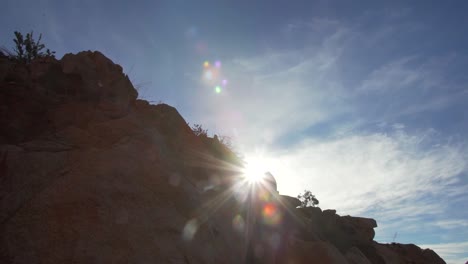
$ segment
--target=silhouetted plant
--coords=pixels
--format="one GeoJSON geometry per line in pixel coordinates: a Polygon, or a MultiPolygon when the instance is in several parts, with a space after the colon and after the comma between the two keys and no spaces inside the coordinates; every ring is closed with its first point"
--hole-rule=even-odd
{"type": "Polygon", "coordinates": [[[55,57],[55,51],[51,51],[48,49],[44,52],[45,45],[40,42],[43,34],[40,34],[38,40],[34,40],[33,32],[27,33],[25,39],[19,31],[14,31],[15,39],[13,39],[14,43],[15,43],[14,54],[9,54],[12,58],[20,62],[25,63],[29,63],[33,60],[37,58],[46,57],[55,57]]]}
{"type": "Polygon", "coordinates": [[[319,200],[315,197],[310,190],[304,190],[304,192],[298,195],[297,198],[301,201],[301,205],[299,207],[303,208],[308,207],[314,207],[318,205],[319,204],[319,200]]]}
{"type": "Polygon", "coordinates": [[[207,137],[208,135],[208,130],[203,128],[202,125],[198,124],[194,124],[191,128],[195,135],[198,136],[207,137]]]}
{"type": "Polygon", "coordinates": [[[218,137],[220,143],[222,144],[232,151],[233,149],[233,145],[231,137],[227,136],[224,136],[222,135],[218,137]]]}

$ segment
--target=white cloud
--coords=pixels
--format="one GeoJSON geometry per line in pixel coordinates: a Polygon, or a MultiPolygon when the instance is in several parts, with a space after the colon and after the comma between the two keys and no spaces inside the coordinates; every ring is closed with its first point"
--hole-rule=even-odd
{"type": "Polygon", "coordinates": [[[358,90],[361,91],[375,91],[384,92],[390,90],[404,88],[426,80],[428,73],[411,65],[417,57],[413,56],[404,57],[384,65],[370,73],[367,79],[364,80],[358,90]]]}
{"type": "Polygon", "coordinates": [[[428,111],[435,111],[443,109],[451,105],[458,100],[465,100],[468,95],[468,90],[464,90],[459,92],[449,93],[445,94],[432,99],[422,104],[415,104],[408,107],[396,114],[400,115],[409,115],[416,114],[428,111]]]}
{"type": "Polygon", "coordinates": [[[468,241],[463,242],[448,243],[438,244],[432,244],[420,245],[421,248],[429,248],[433,250],[437,253],[449,264],[462,264],[468,261],[468,256],[467,251],[468,245],[468,241]]]}
{"type": "Polygon", "coordinates": [[[466,228],[468,228],[468,220],[466,219],[447,219],[443,220],[439,220],[434,222],[433,224],[438,227],[444,229],[466,228]]]}
{"type": "MultiPolygon", "coordinates": [[[[401,57],[384,63],[379,67],[369,73],[361,82],[360,86],[357,87],[358,97],[363,93],[376,93],[377,95],[385,93],[397,93],[401,95],[406,95],[417,92],[421,97],[430,94],[439,94],[455,93],[453,90],[453,84],[451,78],[451,73],[445,70],[457,63],[457,56],[449,53],[442,56],[424,56],[415,54],[401,57]]],[[[435,97],[436,102],[429,101],[428,104],[441,104],[441,99],[435,97]]],[[[447,99],[454,99],[444,95],[442,104],[448,104],[447,99]]],[[[424,105],[420,107],[424,110],[426,106],[424,105]]]]}
{"type": "Polygon", "coordinates": [[[336,208],[343,213],[359,214],[378,205],[379,216],[386,220],[397,219],[403,215],[407,217],[430,212],[436,213],[439,207],[420,198],[424,195],[436,195],[450,188],[458,188],[449,185],[457,181],[457,176],[465,170],[467,166],[464,150],[452,145],[442,145],[425,147],[421,139],[424,135],[415,136],[406,134],[402,131],[398,131],[392,134],[383,134],[355,135],[326,140],[305,140],[300,144],[282,153],[272,153],[280,162],[271,162],[278,177],[281,192],[291,195],[296,194],[306,187],[316,193],[322,200],[322,205],[326,208],[336,208]],[[291,177],[296,180],[290,182],[291,177]]]}

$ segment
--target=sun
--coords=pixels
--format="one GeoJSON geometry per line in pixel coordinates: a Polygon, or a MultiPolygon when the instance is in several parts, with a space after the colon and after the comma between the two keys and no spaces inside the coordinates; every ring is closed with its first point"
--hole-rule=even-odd
{"type": "Polygon", "coordinates": [[[246,180],[250,183],[254,183],[261,182],[263,178],[265,172],[263,171],[257,166],[248,165],[245,169],[243,173],[244,176],[246,180]]]}
{"type": "Polygon", "coordinates": [[[258,158],[249,158],[246,160],[247,164],[243,170],[243,174],[246,180],[250,183],[257,183],[261,182],[264,178],[265,174],[268,170],[265,165],[265,162],[258,158]]]}

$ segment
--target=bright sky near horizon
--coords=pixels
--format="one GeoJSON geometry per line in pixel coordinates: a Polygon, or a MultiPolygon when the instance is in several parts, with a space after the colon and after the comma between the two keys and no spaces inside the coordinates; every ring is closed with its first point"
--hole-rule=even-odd
{"type": "Polygon", "coordinates": [[[157,103],[161,101],[175,106],[188,122],[201,124],[211,132],[232,137],[237,148],[250,161],[265,167],[276,176],[281,193],[294,196],[307,187],[316,195],[322,208],[336,208],[338,213],[376,218],[378,224],[376,241],[383,242],[413,243],[434,249],[449,263],[465,263],[468,259],[468,105],[468,3],[463,1],[248,1],[111,1],[5,0],[0,11],[0,45],[12,48],[13,31],[42,33],[44,43],[61,57],[64,53],[97,49],[122,66],[138,90],[141,98],[157,103]]]}

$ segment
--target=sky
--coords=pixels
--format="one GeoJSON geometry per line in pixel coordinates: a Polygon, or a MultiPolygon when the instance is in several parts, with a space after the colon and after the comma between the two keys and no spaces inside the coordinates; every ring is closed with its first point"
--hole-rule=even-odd
{"type": "Polygon", "coordinates": [[[414,243],[425,248],[432,248],[449,263],[465,263],[468,259],[468,105],[468,3],[464,1],[205,1],[103,1],[3,0],[0,12],[0,45],[12,48],[13,31],[42,33],[44,43],[60,57],[69,52],[75,53],[84,50],[98,50],[123,67],[139,93],[139,97],[155,104],[162,102],[175,106],[189,124],[201,124],[211,133],[231,137],[236,150],[250,163],[274,173],[280,193],[293,196],[308,188],[319,198],[321,209],[334,208],[338,214],[370,217],[377,220],[376,241],[384,242],[414,243]]]}

